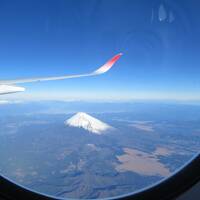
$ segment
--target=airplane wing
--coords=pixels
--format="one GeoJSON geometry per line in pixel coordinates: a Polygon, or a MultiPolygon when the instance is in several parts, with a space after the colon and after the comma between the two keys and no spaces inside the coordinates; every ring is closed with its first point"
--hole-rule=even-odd
{"type": "Polygon", "coordinates": [[[105,64],[95,71],[90,73],[75,75],[68,75],[53,77],[46,77],[30,78],[24,79],[6,80],[0,80],[0,85],[4,85],[2,84],[9,85],[23,83],[38,82],[43,81],[47,81],[60,80],[74,78],[84,77],[91,76],[99,75],[107,72],[115,63],[121,56],[123,54],[119,53],[121,54],[118,54],[108,61],[105,64]]]}

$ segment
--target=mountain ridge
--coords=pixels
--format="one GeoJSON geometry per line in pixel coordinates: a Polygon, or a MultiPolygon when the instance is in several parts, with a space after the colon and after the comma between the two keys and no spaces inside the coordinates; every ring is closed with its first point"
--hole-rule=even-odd
{"type": "Polygon", "coordinates": [[[97,119],[86,113],[83,112],[79,112],[77,113],[67,120],[65,121],[65,125],[72,127],[82,128],[86,130],[91,133],[99,135],[104,134],[108,131],[114,129],[113,127],[103,122],[98,119],[97,119]]]}

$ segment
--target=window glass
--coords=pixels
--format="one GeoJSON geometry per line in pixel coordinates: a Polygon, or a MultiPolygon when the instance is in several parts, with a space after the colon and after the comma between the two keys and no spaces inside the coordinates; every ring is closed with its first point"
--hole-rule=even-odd
{"type": "Polygon", "coordinates": [[[200,151],[200,61],[199,57],[200,47],[200,26],[199,5],[197,1],[177,0],[37,0],[1,0],[0,5],[0,154],[0,174],[22,186],[37,192],[58,197],[89,199],[112,197],[129,194],[145,188],[164,180],[182,167],[200,151]],[[111,62],[96,72],[92,73],[115,55],[116,62],[109,71],[105,72],[110,66],[111,62]],[[84,76],[61,80],[54,80],[66,75],[76,75],[84,73],[84,76]],[[42,79],[37,77],[44,77],[43,82],[32,82],[42,79]]]}

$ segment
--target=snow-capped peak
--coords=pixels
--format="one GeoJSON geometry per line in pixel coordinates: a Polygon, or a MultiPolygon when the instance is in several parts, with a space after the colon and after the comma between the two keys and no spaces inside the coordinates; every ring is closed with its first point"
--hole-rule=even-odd
{"type": "Polygon", "coordinates": [[[99,135],[102,134],[111,129],[114,129],[111,126],[89,115],[83,112],[79,112],[73,116],[69,119],[65,121],[65,124],[69,126],[82,128],[92,133],[99,134],[99,135]]]}

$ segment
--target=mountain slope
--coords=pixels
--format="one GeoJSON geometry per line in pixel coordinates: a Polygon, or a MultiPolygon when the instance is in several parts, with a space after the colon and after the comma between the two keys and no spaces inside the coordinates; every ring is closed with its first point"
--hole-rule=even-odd
{"type": "Polygon", "coordinates": [[[105,132],[110,130],[114,128],[113,127],[85,113],[81,112],[80,112],[76,114],[69,119],[65,121],[65,124],[69,126],[74,127],[82,128],[92,133],[100,135],[105,133],[105,132]]]}

